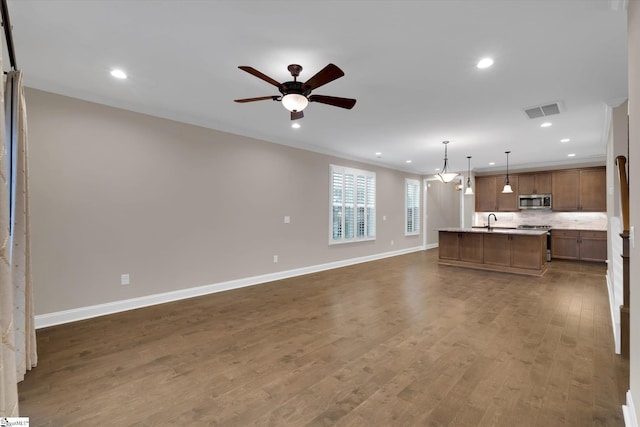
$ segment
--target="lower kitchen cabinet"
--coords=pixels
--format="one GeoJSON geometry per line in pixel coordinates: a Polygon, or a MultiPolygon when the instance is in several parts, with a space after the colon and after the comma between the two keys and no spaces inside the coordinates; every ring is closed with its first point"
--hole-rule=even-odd
{"type": "Polygon", "coordinates": [[[462,261],[478,263],[483,263],[483,235],[479,233],[461,233],[459,237],[459,259],[462,261]]]}
{"type": "Polygon", "coordinates": [[[551,250],[552,258],[559,259],[605,262],[607,258],[607,231],[581,230],[571,230],[551,229],[551,250]]]}
{"type": "Polygon", "coordinates": [[[509,235],[505,234],[490,234],[488,233],[484,235],[484,248],[485,254],[484,261],[486,264],[502,266],[511,266],[511,249],[509,243],[509,235]]]}
{"type": "Polygon", "coordinates": [[[513,230],[513,232],[483,231],[478,230],[470,231],[463,229],[452,228],[439,231],[439,264],[521,274],[540,276],[546,271],[546,233],[529,233],[513,230]]]}

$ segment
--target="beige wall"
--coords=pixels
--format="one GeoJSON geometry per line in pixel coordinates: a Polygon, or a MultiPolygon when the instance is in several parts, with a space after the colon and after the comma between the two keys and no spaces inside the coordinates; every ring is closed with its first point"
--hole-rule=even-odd
{"type": "Polygon", "coordinates": [[[437,179],[431,179],[427,181],[426,196],[426,208],[427,214],[426,239],[426,246],[438,244],[438,229],[445,227],[459,227],[461,223],[461,192],[455,189],[455,182],[446,184],[437,179]]]}
{"type": "MultiPolygon", "coordinates": [[[[640,170],[637,165],[640,164],[640,14],[640,1],[630,1],[628,5],[628,20],[629,102],[629,167],[630,203],[630,225],[636,229],[635,234],[636,239],[640,239],[640,201],[638,189],[640,185],[640,170]]],[[[635,247],[630,248],[630,271],[631,299],[630,303],[631,327],[630,387],[631,392],[635,400],[636,420],[640,420],[640,327],[640,292],[640,245],[640,241],[636,240],[635,247]]]]}
{"type": "Polygon", "coordinates": [[[421,246],[422,236],[404,236],[405,178],[421,179],[414,175],[203,128],[29,89],[26,95],[29,108],[33,273],[36,314],[44,314],[238,279],[406,249],[421,246]],[[329,165],[333,163],[377,172],[377,241],[328,246],[329,192],[329,165]],[[131,285],[120,286],[120,274],[130,273],[131,285]],[[284,224],[284,215],[290,216],[291,224],[284,224]],[[278,255],[280,261],[274,265],[273,255],[278,255]]]}

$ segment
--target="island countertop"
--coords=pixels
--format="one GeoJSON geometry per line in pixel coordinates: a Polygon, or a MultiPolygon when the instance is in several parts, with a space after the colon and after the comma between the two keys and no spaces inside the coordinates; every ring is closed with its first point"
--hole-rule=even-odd
{"type": "Polygon", "coordinates": [[[447,227],[445,228],[439,228],[438,231],[447,232],[477,233],[489,233],[493,234],[495,233],[517,235],[529,235],[536,236],[548,234],[548,230],[517,229],[509,228],[492,228],[489,230],[486,228],[473,228],[451,227],[447,227]]]}

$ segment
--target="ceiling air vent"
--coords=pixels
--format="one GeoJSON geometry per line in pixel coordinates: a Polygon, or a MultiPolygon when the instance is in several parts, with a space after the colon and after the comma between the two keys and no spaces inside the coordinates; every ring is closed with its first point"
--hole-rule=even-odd
{"type": "Polygon", "coordinates": [[[543,117],[551,115],[559,114],[561,110],[560,106],[558,102],[555,103],[547,104],[533,107],[525,108],[524,111],[531,120],[536,118],[543,117]]]}

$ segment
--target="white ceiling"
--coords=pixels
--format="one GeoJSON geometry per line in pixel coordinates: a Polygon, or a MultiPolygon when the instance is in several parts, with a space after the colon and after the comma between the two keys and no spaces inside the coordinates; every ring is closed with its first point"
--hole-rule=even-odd
{"type": "Polygon", "coordinates": [[[8,0],[18,66],[24,72],[26,85],[39,89],[248,136],[427,175],[443,165],[443,140],[449,140],[449,165],[455,170],[467,170],[467,156],[472,156],[472,168],[481,171],[504,168],[508,149],[510,167],[519,168],[604,160],[605,150],[606,105],[617,105],[627,97],[626,2],[609,0],[415,1],[299,1],[8,0]],[[344,70],[345,76],[314,91],[318,94],[354,98],[359,101],[351,111],[312,102],[307,108],[300,129],[291,129],[288,111],[272,100],[239,105],[234,99],[278,94],[276,88],[236,68],[241,65],[251,66],[281,82],[291,79],[286,67],[293,62],[304,66],[300,81],[306,80],[330,62],[344,70]],[[553,126],[541,129],[542,119],[528,119],[522,108],[561,100],[566,111],[548,118],[553,126]],[[493,68],[477,70],[477,60],[487,56],[496,60],[493,68]],[[108,74],[113,67],[123,68],[130,77],[118,81],[108,74]]]}

